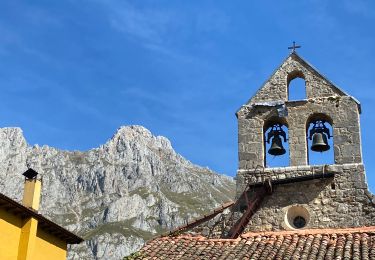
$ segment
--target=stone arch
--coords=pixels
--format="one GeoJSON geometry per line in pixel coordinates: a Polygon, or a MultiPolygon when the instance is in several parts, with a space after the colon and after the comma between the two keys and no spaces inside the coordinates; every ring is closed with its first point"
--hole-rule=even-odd
{"type": "Polygon", "coordinates": [[[289,127],[286,118],[282,117],[273,116],[265,120],[264,119],[263,130],[263,142],[264,152],[263,156],[264,160],[264,167],[272,167],[289,166],[289,156],[288,129],[289,127]],[[273,137],[269,138],[267,136],[271,130],[276,124],[280,125],[281,129],[285,132],[286,136],[286,140],[284,140],[284,137],[281,137],[283,146],[286,152],[282,155],[272,157],[272,155],[268,154],[268,151],[271,146],[273,137]]]}
{"type": "Polygon", "coordinates": [[[289,127],[288,123],[285,117],[271,116],[269,117],[265,119],[264,118],[263,129],[264,130],[268,128],[273,124],[277,123],[287,126],[285,127],[289,127]]]}
{"type": "Polygon", "coordinates": [[[310,122],[317,120],[323,120],[327,122],[328,122],[332,127],[334,123],[332,117],[324,113],[314,113],[308,116],[306,123],[306,129],[307,129],[310,122]]]}
{"type": "Polygon", "coordinates": [[[296,100],[300,100],[307,99],[307,87],[305,74],[300,70],[294,70],[288,73],[287,74],[287,80],[286,78],[287,86],[287,97],[289,101],[296,100]]]}
{"type": "Polygon", "coordinates": [[[306,147],[308,164],[312,165],[315,164],[334,164],[335,157],[334,152],[334,123],[332,119],[329,115],[322,113],[312,113],[308,118],[306,122],[306,132],[305,130],[306,137],[306,147]],[[314,123],[319,121],[323,122],[323,125],[327,128],[329,132],[329,136],[325,134],[327,138],[327,142],[329,146],[329,150],[318,153],[312,151],[311,148],[312,142],[310,132],[312,128],[314,123]]]}

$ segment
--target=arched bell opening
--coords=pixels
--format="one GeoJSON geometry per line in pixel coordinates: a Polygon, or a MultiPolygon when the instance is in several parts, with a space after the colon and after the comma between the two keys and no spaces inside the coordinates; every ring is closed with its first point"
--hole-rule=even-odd
{"type": "Polygon", "coordinates": [[[287,82],[288,100],[290,101],[299,100],[303,100],[307,98],[306,91],[306,85],[305,78],[303,73],[299,71],[294,71],[290,73],[289,73],[287,77],[287,82]]]}
{"type": "Polygon", "coordinates": [[[289,154],[288,131],[288,127],[285,118],[278,118],[276,119],[272,119],[267,121],[264,125],[264,161],[265,167],[282,167],[289,166],[289,154]]]}
{"type": "Polygon", "coordinates": [[[311,165],[334,164],[334,149],[333,126],[332,119],[324,114],[315,114],[311,116],[307,122],[306,129],[308,163],[311,165]]]}

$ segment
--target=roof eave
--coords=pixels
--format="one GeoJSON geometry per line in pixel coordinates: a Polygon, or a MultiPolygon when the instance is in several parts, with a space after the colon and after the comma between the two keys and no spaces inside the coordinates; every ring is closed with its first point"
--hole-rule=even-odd
{"type": "Polygon", "coordinates": [[[27,217],[32,217],[38,220],[42,229],[44,229],[53,230],[56,236],[67,242],[67,244],[78,244],[84,241],[84,239],[76,235],[55,223],[38,213],[34,210],[23,205],[13,200],[5,195],[1,193],[0,194],[0,201],[6,202],[0,206],[3,207],[5,204],[7,208],[8,207],[19,210],[20,211],[27,217]]]}

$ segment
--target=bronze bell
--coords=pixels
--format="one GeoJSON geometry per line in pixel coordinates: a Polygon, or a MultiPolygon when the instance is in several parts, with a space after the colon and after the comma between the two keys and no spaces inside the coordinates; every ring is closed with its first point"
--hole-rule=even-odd
{"type": "Polygon", "coordinates": [[[275,135],[273,139],[272,140],[272,144],[269,150],[268,149],[268,153],[272,155],[277,156],[285,154],[286,150],[284,149],[282,145],[282,141],[279,135],[275,135]]]}
{"type": "Polygon", "coordinates": [[[312,141],[311,150],[317,152],[323,152],[329,150],[330,148],[327,141],[327,136],[324,134],[319,132],[315,132],[312,137],[312,141]]]}

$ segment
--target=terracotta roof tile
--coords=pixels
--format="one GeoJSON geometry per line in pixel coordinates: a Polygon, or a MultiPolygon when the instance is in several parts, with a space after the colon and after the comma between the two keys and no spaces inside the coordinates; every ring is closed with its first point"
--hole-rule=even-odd
{"type": "Polygon", "coordinates": [[[200,236],[191,236],[183,235],[172,237],[166,237],[158,238],[148,242],[141,250],[132,256],[132,259],[207,259],[211,260],[218,259],[315,259],[375,259],[375,227],[366,227],[362,228],[330,229],[318,229],[294,231],[265,232],[257,233],[248,233],[243,235],[236,239],[211,239],[200,236]]]}

